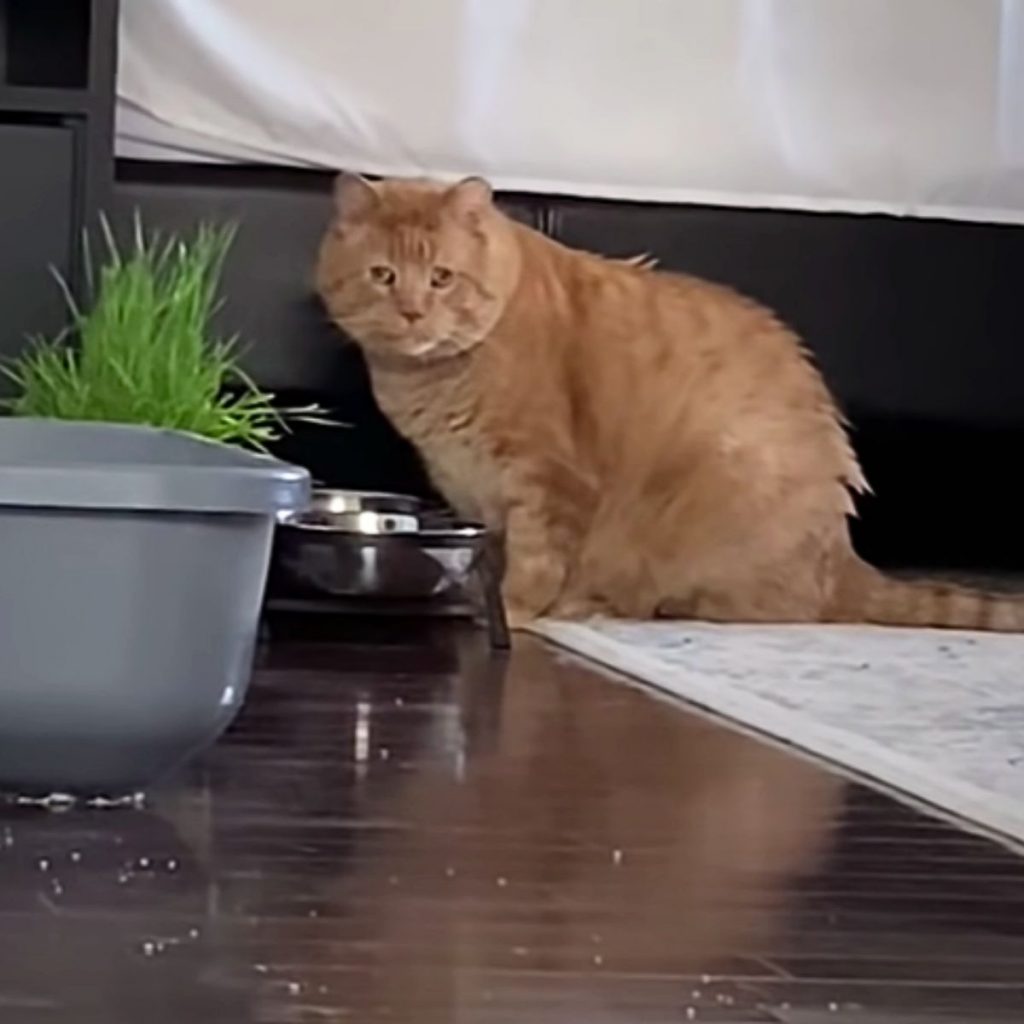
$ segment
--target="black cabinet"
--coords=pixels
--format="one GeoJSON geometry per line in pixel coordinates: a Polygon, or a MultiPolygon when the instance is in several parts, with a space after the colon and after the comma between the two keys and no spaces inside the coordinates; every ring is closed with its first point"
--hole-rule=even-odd
{"type": "Polygon", "coordinates": [[[0,354],[6,356],[18,350],[27,335],[42,332],[49,334],[59,329],[65,317],[61,295],[52,271],[66,278],[72,274],[71,256],[75,245],[74,175],[76,140],[74,127],[0,123],[0,354]]]}
{"type": "Polygon", "coordinates": [[[79,293],[83,282],[83,232],[94,229],[100,213],[109,206],[113,179],[113,124],[116,51],[117,0],[0,0],[0,359],[19,352],[29,335],[55,332],[66,320],[64,301],[52,272],[56,270],[79,293]]]}

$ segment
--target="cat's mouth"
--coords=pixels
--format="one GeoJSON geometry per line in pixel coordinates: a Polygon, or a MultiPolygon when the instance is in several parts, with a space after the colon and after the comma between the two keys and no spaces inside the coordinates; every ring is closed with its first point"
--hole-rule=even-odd
{"type": "Polygon", "coordinates": [[[369,347],[367,353],[372,360],[382,363],[413,365],[420,365],[441,362],[466,356],[476,348],[480,342],[449,337],[437,338],[411,338],[407,336],[399,340],[394,340],[388,344],[369,347]]]}
{"type": "Polygon", "coordinates": [[[443,358],[461,353],[462,348],[455,340],[448,338],[425,338],[423,339],[414,339],[405,343],[403,347],[405,351],[410,357],[427,359],[436,358],[443,358]]]}

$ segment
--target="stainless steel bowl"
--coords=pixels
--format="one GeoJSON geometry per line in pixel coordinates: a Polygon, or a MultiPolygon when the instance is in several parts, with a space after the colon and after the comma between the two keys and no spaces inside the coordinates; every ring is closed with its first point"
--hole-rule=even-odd
{"type": "Polygon", "coordinates": [[[318,491],[307,511],[281,517],[275,547],[274,584],[294,594],[312,596],[411,599],[438,597],[467,587],[484,553],[488,533],[480,524],[456,522],[416,498],[398,495],[334,491],[318,491]]]}
{"type": "MultiPolygon", "coordinates": [[[[329,528],[353,528],[360,533],[356,517],[363,516],[389,517],[394,516],[418,516],[427,509],[426,503],[418,497],[382,492],[369,492],[328,489],[315,489],[312,495],[309,506],[301,512],[282,512],[277,522],[309,527],[322,526],[329,528]]],[[[373,522],[367,519],[362,522],[373,522]]]]}

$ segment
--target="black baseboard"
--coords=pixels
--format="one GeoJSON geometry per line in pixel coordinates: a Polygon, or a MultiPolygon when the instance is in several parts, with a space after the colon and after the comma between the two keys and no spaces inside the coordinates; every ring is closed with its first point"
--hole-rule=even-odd
{"type": "MultiPolygon", "coordinates": [[[[1024,228],[961,223],[698,207],[660,207],[544,197],[505,196],[512,213],[576,245],[618,254],[651,251],[667,265],[729,283],[773,306],[804,335],[852,420],[854,442],[876,494],[863,503],[854,531],[859,550],[879,564],[1017,571],[1024,567],[1019,521],[1022,504],[1013,474],[1024,448],[1024,350],[1018,269],[1024,267],[1024,228]]],[[[310,271],[320,233],[329,214],[331,174],[306,170],[121,163],[114,215],[124,220],[136,209],[151,226],[177,231],[203,219],[235,219],[241,228],[226,272],[225,332],[238,332],[250,347],[246,367],[260,383],[279,391],[285,401],[316,398],[351,426],[342,430],[300,426],[281,451],[306,463],[326,483],[357,487],[423,491],[429,486],[415,455],[393,432],[376,409],[358,353],[342,344],[326,321],[313,294],[310,271]]]]}

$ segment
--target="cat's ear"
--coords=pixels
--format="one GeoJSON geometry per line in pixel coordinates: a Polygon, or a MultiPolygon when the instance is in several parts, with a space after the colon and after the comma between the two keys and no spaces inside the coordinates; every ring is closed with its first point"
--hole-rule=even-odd
{"type": "Polygon", "coordinates": [[[489,183],[480,177],[468,177],[450,187],[445,195],[445,203],[456,215],[466,217],[476,217],[483,213],[490,208],[493,202],[493,191],[489,183]]]}
{"type": "Polygon", "coordinates": [[[378,193],[372,184],[357,174],[343,172],[335,179],[334,190],[334,199],[336,210],[342,220],[351,221],[360,219],[370,214],[376,207],[379,201],[378,193]]]}

